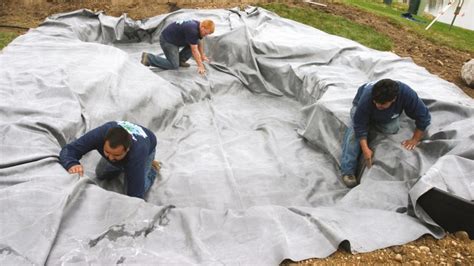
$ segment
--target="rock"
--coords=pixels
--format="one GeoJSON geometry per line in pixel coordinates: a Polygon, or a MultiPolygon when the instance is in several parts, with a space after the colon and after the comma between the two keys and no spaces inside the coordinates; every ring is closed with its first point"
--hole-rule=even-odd
{"type": "Polygon", "coordinates": [[[451,243],[453,246],[457,246],[457,242],[453,240],[452,239],[451,243]]]}
{"type": "Polygon", "coordinates": [[[396,253],[402,253],[403,251],[403,250],[402,246],[395,246],[391,247],[391,250],[396,253]]]}
{"type": "Polygon", "coordinates": [[[469,87],[474,88],[474,59],[472,59],[463,65],[463,66],[461,70],[461,76],[464,81],[469,87]]]}
{"type": "Polygon", "coordinates": [[[436,60],[436,61],[440,66],[444,66],[444,63],[440,60],[436,60]]]}
{"type": "Polygon", "coordinates": [[[430,248],[426,246],[420,246],[419,249],[423,252],[427,253],[430,252],[430,248]]]}
{"type": "Polygon", "coordinates": [[[463,231],[459,231],[455,233],[455,235],[456,237],[464,242],[470,241],[469,240],[469,234],[467,232],[463,231]]]}
{"type": "Polygon", "coordinates": [[[462,261],[459,259],[456,260],[454,265],[457,266],[461,266],[462,265],[462,261]]]}
{"type": "Polygon", "coordinates": [[[453,258],[458,259],[456,258],[461,258],[461,254],[456,252],[456,253],[451,256],[453,258]]]}
{"type": "Polygon", "coordinates": [[[411,263],[411,264],[416,265],[421,265],[421,263],[420,262],[416,260],[412,260],[411,263]]]}
{"type": "Polygon", "coordinates": [[[402,262],[403,257],[402,256],[401,254],[396,254],[395,259],[396,261],[401,262],[402,262]]]}

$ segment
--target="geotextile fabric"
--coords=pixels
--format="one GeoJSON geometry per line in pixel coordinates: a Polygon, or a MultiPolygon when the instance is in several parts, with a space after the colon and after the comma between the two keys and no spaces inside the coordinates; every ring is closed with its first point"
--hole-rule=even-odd
{"type": "Polygon", "coordinates": [[[364,252],[409,242],[427,233],[440,238],[445,233],[415,201],[433,186],[470,201],[474,200],[474,102],[454,85],[431,74],[408,59],[391,53],[372,50],[357,43],[278,16],[261,8],[250,7],[245,10],[183,10],[138,21],[122,16],[117,18],[84,10],[50,16],[42,25],[15,39],[0,56],[0,264],[193,264],[242,264],[275,265],[287,258],[294,260],[329,256],[343,242],[354,252],[364,252]],[[349,110],[357,88],[364,83],[384,78],[400,80],[412,87],[429,107],[432,122],[422,143],[413,151],[406,151],[400,143],[411,136],[415,126],[412,120],[402,114],[400,132],[395,135],[378,135],[370,144],[374,151],[374,166],[361,172],[361,184],[350,190],[341,181],[339,168],[343,133],[349,122],[349,110]],[[123,195],[121,180],[97,181],[94,172],[101,156],[93,151],[82,159],[86,176],[70,175],[57,161],[61,147],[107,121],[124,120],[148,127],[157,137],[156,159],[162,161],[162,168],[145,201],[123,195]],[[198,75],[195,61],[190,61],[192,67],[166,71],[140,65],[141,52],[160,53],[159,36],[162,29],[171,22],[183,18],[215,20],[216,32],[204,39],[206,53],[211,59],[205,76],[198,75]]]}

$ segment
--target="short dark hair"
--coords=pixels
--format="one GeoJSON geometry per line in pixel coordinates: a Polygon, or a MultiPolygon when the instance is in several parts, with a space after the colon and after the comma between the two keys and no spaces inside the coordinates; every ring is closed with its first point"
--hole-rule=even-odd
{"type": "Polygon", "coordinates": [[[381,104],[389,102],[393,100],[398,96],[399,92],[399,86],[397,82],[393,80],[389,79],[383,79],[374,84],[372,91],[372,100],[376,102],[381,104]]]}
{"type": "Polygon", "coordinates": [[[110,128],[107,132],[105,137],[105,141],[109,141],[109,144],[111,148],[116,148],[121,145],[123,145],[126,150],[131,146],[132,141],[132,137],[124,128],[120,127],[113,127],[115,128],[110,128]]]}

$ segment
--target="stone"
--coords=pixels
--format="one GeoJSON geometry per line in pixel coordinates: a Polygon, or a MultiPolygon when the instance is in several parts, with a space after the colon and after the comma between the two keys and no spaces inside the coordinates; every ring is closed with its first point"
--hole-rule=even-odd
{"type": "Polygon", "coordinates": [[[469,240],[469,234],[465,231],[459,231],[455,233],[455,235],[456,237],[464,242],[470,241],[469,240]]]}
{"type": "Polygon", "coordinates": [[[426,246],[420,246],[419,249],[423,252],[427,253],[430,252],[430,248],[426,246]]]}
{"type": "Polygon", "coordinates": [[[461,76],[464,81],[469,87],[474,88],[474,59],[472,59],[470,60],[464,64],[461,70],[461,76]]]}
{"type": "Polygon", "coordinates": [[[396,254],[395,259],[396,261],[401,262],[402,262],[403,258],[401,254],[396,254]]]}
{"type": "Polygon", "coordinates": [[[403,250],[402,246],[397,246],[399,245],[391,247],[391,250],[396,253],[402,253],[403,251],[403,250]]]}

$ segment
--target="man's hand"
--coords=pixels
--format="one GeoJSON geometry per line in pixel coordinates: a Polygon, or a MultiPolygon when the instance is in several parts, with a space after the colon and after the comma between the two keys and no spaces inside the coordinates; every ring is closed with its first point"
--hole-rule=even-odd
{"type": "Polygon", "coordinates": [[[403,141],[402,144],[407,150],[413,150],[418,144],[423,136],[424,133],[425,132],[417,128],[415,130],[411,139],[403,141]]]}
{"type": "Polygon", "coordinates": [[[82,178],[83,174],[83,171],[84,173],[82,165],[78,164],[80,165],[75,165],[69,168],[68,173],[73,174],[74,174],[78,173],[82,178]]]}
{"type": "Polygon", "coordinates": [[[369,169],[372,165],[372,163],[373,151],[369,148],[367,148],[362,150],[364,158],[365,158],[366,162],[367,169],[368,167],[369,169]]]}
{"type": "Polygon", "coordinates": [[[202,54],[201,55],[202,61],[204,61],[209,63],[210,61],[208,57],[206,55],[202,54]]]}
{"type": "Polygon", "coordinates": [[[198,73],[202,75],[203,75],[207,72],[206,71],[204,67],[205,66],[201,64],[201,66],[198,66],[198,73]]]}
{"type": "Polygon", "coordinates": [[[418,140],[414,139],[408,139],[410,140],[406,140],[402,142],[402,145],[408,150],[412,150],[416,147],[419,142],[418,140]]]}

